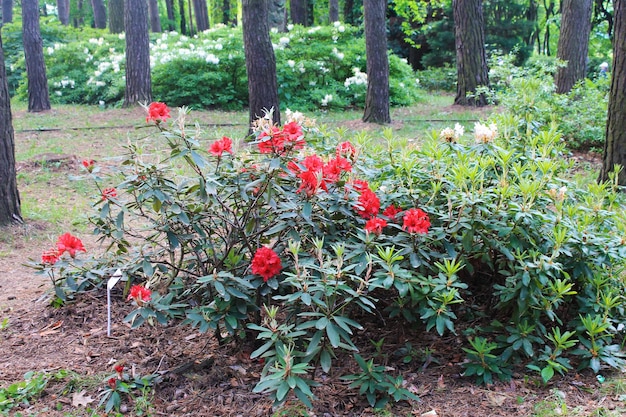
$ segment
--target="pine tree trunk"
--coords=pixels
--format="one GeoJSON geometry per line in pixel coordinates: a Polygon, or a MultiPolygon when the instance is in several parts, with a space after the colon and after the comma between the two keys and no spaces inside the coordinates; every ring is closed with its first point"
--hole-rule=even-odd
{"type": "Polygon", "coordinates": [[[230,0],[223,0],[222,11],[223,17],[221,22],[225,25],[229,25],[231,21],[230,12],[231,14],[230,0]]]}
{"type": "Polygon", "coordinates": [[[268,13],[269,0],[243,0],[243,33],[249,93],[249,123],[264,116],[264,110],[273,110],[273,122],[280,124],[280,113],[277,86],[275,56],[270,37],[268,13]]]}
{"type": "Polygon", "coordinates": [[[91,0],[92,8],[93,9],[94,23],[95,28],[102,29],[106,28],[107,26],[106,9],[103,0],[91,0]]]}
{"type": "Polygon", "coordinates": [[[16,177],[14,139],[14,132],[12,124],[12,118],[9,93],[8,88],[1,35],[0,36],[0,225],[5,225],[13,223],[22,223],[20,198],[17,186],[16,177]]]}
{"type": "Polygon", "coordinates": [[[592,5],[592,0],[563,0],[562,7],[561,27],[557,49],[557,58],[567,62],[567,66],[558,68],[555,78],[556,93],[565,93],[570,92],[575,83],[585,78],[586,74],[586,64],[591,27],[592,5]]]}
{"type": "Polygon", "coordinates": [[[109,29],[110,33],[114,34],[118,34],[124,32],[124,0],[108,0],[109,10],[109,29]]]}
{"type": "Polygon", "coordinates": [[[386,16],[387,0],[364,0],[364,7],[365,36],[366,44],[366,60],[368,84],[363,121],[377,123],[390,123],[389,86],[389,66],[387,48],[386,25],[386,16]]]}
{"type": "Polygon", "coordinates": [[[616,164],[622,167],[618,177],[618,183],[622,186],[626,186],[626,1],[618,0],[615,3],[614,22],[613,57],[612,76],[608,107],[608,117],[606,129],[606,140],[604,149],[603,166],[598,180],[606,182],[609,178],[609,173],[613,172],[616,164]]]}
{"type": "Polygon", "coordinates": [[[125,108],[140,102],[152,102],[149,45],[148,8],[147,0],[125,0],[124,17],[126,33],[126,86],[124,104],[125,108]]]}
{"type": "Polygon", "coordinates": [[[294,24],[306,25],[306,0],[290,0],[291,22],[294,24]]]}
{"type": "Polygon", "coordinates": [[[329,0],[329,22],[332,23],[339,21],[339,1],[337,0],[329,0]]]}
{"type": "Polygon", "coordinates": [[[158,5],[158,0],[148,0],[149,12],[150,31],[157,33],[163,32],[162,31],[159,12],[158,5]]]}
{"type": "Polygon", "coordinates": [[[453,9],[455,29],[455,39],[457,66],[457,92],[454,103],[460,105],[468,105],[483,106],[487,104],[487,100],[484,94],[476,94],[477,88],[481,86],[489,86],[488,71],[485,47],[484,22],[482,7],[482,0],[453,0],[453,9]]]}
{"type": "Polygon", "coordinates": [[[278,31],[283,32],[286,30],[285,13],[285,0],[270,0],[269,15],[269,20],[270,28],[276,28],[278,31]]]}
{"type": "Polygon", "coordinates": [[[352,25],[356,24],[355,23],[354,8],[354,0],[345,0],[344,3],[344,19],[345,23],[352,25]]]}
{"type": "Polygon", "coordinates": [[[43,46],[40,29],[39,16],[39,5],[38,0],[22,0],[23,40],[26,68],[28,83],[28,112],[38,112],[50,109],[50,104],[45,62],[43,52],[43,46]]]}
{"type": "Polygon", "coordinates": [[[168,19],[167,26],[169,31],[174,31],[175,29],[175,15],[174,4],[173,0],[165,0],[166,10],[168,19]]]}
{"type": "Polygon", "coordinates": [[[182,34],[186,34],[188,33],[186,20],[185,7],[185,0],[179,0],[178,3],[179,7],[180,21],[180,33],[182,34]]]}
{"type": "Polygon", "coordinates": [[[70,9],[69,0],[57,0],[57,7],[58,17],[61,24],[65,26],[69,25],[70,21],[70,9]]]}
{"type": "Polygon", "coordinates": [[[194,11],[195,13],[197,31],[200,32],[209,29],[209,22],[208,15],[207,0],[193,0],[194,11]]]}
{"type": "Polygon", "coordinates": [[[2,0],[2,24],[11,23],[13,20],[13,0],[2,0]]]}

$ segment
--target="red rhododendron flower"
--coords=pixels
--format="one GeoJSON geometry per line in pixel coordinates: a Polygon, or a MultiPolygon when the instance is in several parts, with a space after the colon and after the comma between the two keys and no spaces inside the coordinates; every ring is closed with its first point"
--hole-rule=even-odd
{"type": "Polygon", "coordinates": [[[170,116],[170,111],[166,104],[159,102],[152,102],[148,108],[148,115],[145,122],[153,122],[158,123],[166,121],[170,116]]]}
{"type": "Polygon", "coordinates": [[[373,233],[379,236],[382,232],[383,228],[387,226],[387,221],[381,218],[375,217],[368,220],[365,225],[365,230],[369,233],[373,233]]]}
{"type": "Polygon", "coordinates": [[[222,139],[214,141],[209,148],[209,152],[215,156],[220,157],[225,152],[232,153],[232,140],[225,136],[222,139]]]}
{"type": "Polygon", "coordinates": [[[117,379],[113,377],[114,378],[110,378],[107,382],[108,386],[113,390],[115,390],[117,385],[117,379]]]}
{"type": "Polygon", "coordinates": [[[413,208],[405,212],[404,216],[403,225],[403,229],[407,230],[410,233],[415,233],[426,234],[431,224],[428,216],[425,212],[417,208],[413,208]]]}
{"type": "Polygon", "coordinates": [[[102,190],[102,200],[105,200],[117,197],[117,191],[116,189],[112,187],[109,187],[102,190]]]}
{"type": "Polygon", "coordinates": [[[281,272],[282,266],[281,261],[278,255],[271,248],[265,247],[260,247],[255,253],[252,260],[251,268],[253,273],[262,277],[265,282],[276,275],[281,272]]]}
{"type": "Polygon", "coordinates": [[[121,375],[123,373],[124,367],[123,365],[118,365],[114,367],[115,371],[119,374],[121,375]]]}
{"type": "Polygon", "coordinates": [[[284,137],[278,127],[274,126],[270,133],[263,131],[259,136],[258,141],[258,145],[259,152],[265,154],[274,153],[280,155],[284,152],[285,148],[284,143],[284,137]]]}
{"type": "Polygon", "coordinates": [[[342,157],[348,159],[353,162],[356,158],[356,149],[353,144],[347,141],[339,144],[336,149],[336,155],[340,157],[342,157]]]}
{"type": "Polygon", "coordinates": [[[82,164],[87,171],[91,173],[95,167],[95,161],[91,159],[84,159],[82,162],[82,164]]]}
{"type": "Polygon", "coordinates": [[[362,192],[365,190],[369,189],[369,185],[367,181],[359,179],[355,179],[351,184],[354,190],[358,192],[362,192]]]}
{"type": "Polygon", "coordinates": [[[355,207],[358,214],[362,217],[368,219],[377,216],[380,208],[380,202],[377,196],[374,192],[369,189],[365,189],[360,195],[358,199],[359,205],[355,207]]]}
{"type": "Polygon", "coordinates": [[[60,256],[67,251],[73,259],[78,251],[87,252],[81,240],[74,236],[69,233],[66,233],[59,237],[57,241],[57,245],[58,255],[60,256]]]}
{"type": "Polygon", "coordinates": [[[323,168],[324,178],[330,182],[334,182],[338,181],[340,177],[342,172],[349,172],[352,170],[352,166],[350,162],[346,159],[340,156],[332,159],[325,164],[323,168]]]}
{"type": "Polygon", "coordinates": [[[303,191],[309,196],[314,195],[320,188],[327,192],[327,187],[325,182],[322,176],[322,172],[320,171],[307,170],[300,173],[298,176],[302,181],[301,185],[297,191],[298,193],[303,191]]]}
{"type": "Polygon", "coordinates": [[[56,263],[59,259],[60,258],[60,254],[57,248],[52,248],[43,252],[41,259],[43,264],[52,265],[56,263]]]}
{"type": "Polygon", "coordinates": [[[130,290],[127,300],[133,299],[139,304],[145,302],[150,301],[151,297],[151,291],[147,288],[141,285],[133,285],[130,290]]]}
{"type": "Polygon", "coordinates": [[[384,210],[382,214],[392,221],[395,220],[397,215],[402,212],[402,208],[396,206],[392,204],[386,208],[384,210]]]}

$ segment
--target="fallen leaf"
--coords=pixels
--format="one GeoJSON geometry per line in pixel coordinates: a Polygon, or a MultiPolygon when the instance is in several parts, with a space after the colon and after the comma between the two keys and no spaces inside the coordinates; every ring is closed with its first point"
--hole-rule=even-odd
{"type": "Polygon", "coordinates": [[[419,417],[438,417],[438,415],[436,411],[435,410],[431,410],[427,412],[420,415],[422,416],[419,417]]]}
{"type": "Polygon", "coordinates": [[[74,393],[72,399],[72,405],[75,407],[83,406],[85,407],[90,403],[94,401],[90,396],[85,395],[86,391],[82,389],[82,391],[74,393]]]}
{"type": "Polygon", "coordinates": [[[507,398],[507,396],[489,392],[487,395],[489,401],[492,406],[496,407],[500,407],[503,405],[507,398]]]}

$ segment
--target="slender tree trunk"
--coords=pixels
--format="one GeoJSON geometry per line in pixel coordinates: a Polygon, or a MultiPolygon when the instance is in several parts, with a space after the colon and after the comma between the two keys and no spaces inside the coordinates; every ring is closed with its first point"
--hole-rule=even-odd
{"type": "Polygon", "coordinates": [[[117,34],[124,32],[124,0],[108,0],[109,10],[109,29],[110,33],[117,34]]]}
{"type": "Polygon", "coordinates": [[[276,28],[278,31],[283,32],[286,30],[285,13],[285,0],[270,0],[269,15],[270,28],[276,28]]]}
{"type": "Polygon", "coordinates": [[[148,10],[147,0],[125,0],[125,9],[124,18],[126,34],[125,38],[126,42],[126,89],[125,93],[124,106],[127,107],[143,101],[148,102],[152,102],[149,45],[148,10]]]}
{"type": "Polygon", "coordinates": [[[95,28],[102,29],[106,28],[107,26],[106,9],[103,0],[91,0],[94,18],[94,24],[95,28]]]}
{"type": "Polygon", "coordinates": [[[485,47],[484,22],[482,7],[482,0],[453,0],[453,9],[455,28],[455,39],[457,67],[457,92],[454,103],[460,105],[468,105],[483,106],[487,104],[487,100],[484,94],[476,94],[478,86],[489,86],[488,71],[485,47]]]}
{"type": "Polygon", "coordinates": [[[612,75],[608,107],[608,117],[606,129],[606,140],[604,150],[603,165],[599,177],[599,181],[607,181],[610,173],[614,171],[616,165],[620,166],[621,170],[618,176],[618,183],[622,186],[626,186],[626,0],[615,0],[614,23],[613,56],[612,75]]]}
{"type": "Polygon", "coordinates": [[[223,0],[222,7],[222,23],[225,25],[229,25],[231,21],[230,12],[231,14],[230,0],[223,0]]]}
{"type": "Polygon", "coordinates": [[[555,78],[556,90],[557,93],[566,93],[570,91],[575,83],[585,78],[586,74],[586,64],[591,27],[592,5],[592,0],[563,0],[562,7],[561,27],[557,50],[557,58],[567,62],[567,66],[558,68],[555,78]]]}
{"type": "Polygon", "coordinates": [[[243,33],[249,93],[249,120],[251,125],[254,120],[264,116],[264,110],[273,110],[273,122],[280,124],[280,113],[277,86],[275,54],[271,42],[268,17],[269,0],[243,0],[243,33]]]}
{"type": "Polygon", "coordinates": [[[16,175],[14,139],[14,132],[12,124],[12,117],[4,57],[1,35],[0,36],[0,225],[5,225],[13,223],[22,223],[20,198],[17,186],[16,175]]]}
{"type": "Polygon", "coordinates": [[[70,21],[70,7],[69,0],[57,0],[57,7],[58,17],[61,24],[65,26],[69,25],[70,21]]]}
{"type": "Polygon", "coordinates": [[[180,0],[178,1],[180,18],[180,23],[181,29],[180,27],[181,34],[188,34],[186,21],[185,6],[185,0],[180,0]]]}
{"type": "Polygon", "coordinates": [[[389,84],[389,66],[387,49],[386,26],[386,16],[387,0],[364,0],[364,7],[365,36],[366,44],[366,60],[368,85],[363,120],[364,122],[385,123],[390,123],[389,84]]]}
{"type": "Polygon", "coordinates": [[[306,0],[290,0],[291,20],[293,24],[306,25],[306,0]]]}
{"type": "Polygon", "coordinates": [[[39,5],[38,0],[22,0],[23,40],[26,68],[28,83],[28,112],[38,112],[50,109],[50,104],[45,62],[43,52],[43,46],[40,29],[39,16],[39,5]]]}
{"type": "Polygon", "coordinates": [[[169,31],[174,31],[175,29],[175,15],[174,4],[173,0],[165,0],[166,10],[168,19],[167,26],[169,31]]]}
{"type": "Polygon", "coordinates": [[[148,0],[150,28],[152,32],[158,33],[162,32],[159,12],[158,5],[158,0],[148,0]]]}
{"type": "Polygon", "coordinates": [[[339,1],[337,0],[329,0],[329,22],[332,23],[338,21],[339,21],[339,1]]]}
{"type": "Polygon", "coordinates": [[[77,28],[84,25],[84,21],[83,0],[77,0],[76,5],[76,15],[72,20],[73,26],[77,28]]]}
{"type": "Polygon", "coordinates": [[[13,20],[13,0],[2,0],[2,24],[11,23],[13,20]]]}
{"type": "Polygon", "coordinates": [[[354,11],[354,0],[345,0],[344,3],[344,21],[350,25],[354,25],[355,21],[354,11]]]}
{"type": "Polygon", "coordinates": [[[208,15],[207,0],[193,0],[193,3],[196,20],[196,27],[198,32],[201,32],[205,30],[209,29],[209,22],[208,15]]]}

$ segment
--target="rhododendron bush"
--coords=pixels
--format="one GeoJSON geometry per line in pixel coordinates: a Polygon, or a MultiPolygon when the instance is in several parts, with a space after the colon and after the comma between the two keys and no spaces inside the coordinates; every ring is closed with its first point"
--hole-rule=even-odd
{"type": "MultiPolygon", "coordinates": [[[[363,135],[327,134],[299,113],[288,112],[285,126],[273,125],[270,113],[255,123],[255,136],[243,142],[234,138],[208,139],[203,132],[187,129],[185,109],[175,116],[161,104],[149,111],[147,122],[156,126],[156,135],[128,145],[118,174],[103,179],[91,160],[84,165],[86,175],[98,184],[97,214],[91,218],[95,231],[109,246],[108,258],[95,261],[100,278],[121,266],[130,292],[127,297],[139,307],[128,318],[134,327],[146,321],[180,319],[203,332],[211,331],[223,343],[259,338],[252,357],[265,359],[266,369],[256,390],[271,392],[280,403],[291,390],[305,403],[312,397],[312,368],[329,372],[340,351],[358,351],[352,337],[363,329],[362,317],[386,321],[387,326],[413,326],[414,331],[458,332],[460,323],[482,323],[471,329],[461,326],[467,336],[467,375],[477,375],[480,382],[491,382],[493,377],[507,379],[513,366],[526,365],[547,380],[578,365],[598,371],[603,366],[621,367],[618,326],[625,321],[620,274],[626,254],[624,226],[616,211],[618,198],[614,184],[590,185],[585,191],[559,177],[567,167],[557,132],[518,131],[517,121],[503,118],[488,125],[477,123],[473,133],[447,128],[419,147],[393,139],[390,132],[375,140],[363,135]],[[144,151],[155,148],[168,153],[144,151]]],[[[396,378],[382,381],[367,397],[373,405],[395,393],[393,399],[414,398],[396,378]]],[[[54,268],[54,253],[45,251],[43,270],[54,268]]],[[[357,363],[367,365],[361,356],[355,355],[357,363]]]]}

